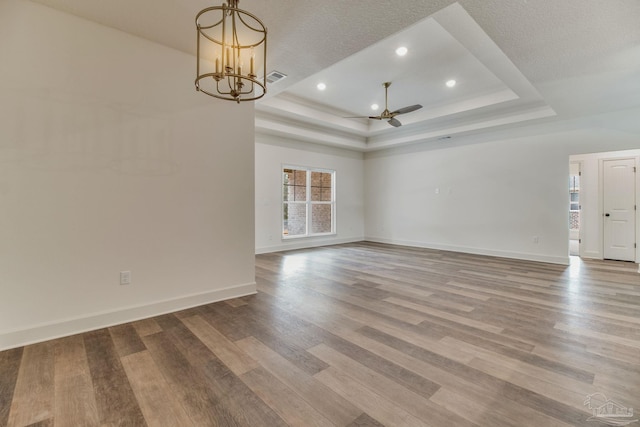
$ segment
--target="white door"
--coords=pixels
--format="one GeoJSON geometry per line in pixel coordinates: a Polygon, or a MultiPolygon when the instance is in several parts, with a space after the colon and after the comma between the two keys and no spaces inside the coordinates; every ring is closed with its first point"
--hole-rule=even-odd
{"type": "Polygon", "coordinates": [[[635,159],[626,159],[622,160],[603,160],[603,170],[604,246],[604,259],[610,259],[628,261],[635,261],[635,172],[635,159]]]}

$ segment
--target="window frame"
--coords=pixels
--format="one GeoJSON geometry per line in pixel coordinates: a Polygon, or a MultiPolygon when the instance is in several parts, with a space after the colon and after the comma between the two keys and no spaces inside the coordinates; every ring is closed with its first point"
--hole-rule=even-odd
{"type": "Polygon", "coordinates": [[[332,169],[283,164],[280,169],[281,179],[281,212],[280,216],[281,230],[281,240],[337,235],[336,216],[336,171],[332,169]],[[291,169],[297,171],[305,171],[306,175],[306,201],[285,201],[284,197],[285,177],[284,169],[291,169]],[[285,204],[305,204],[306,213],[305,234],[290,235],[285,233],[284,218],[285,204]],[[331,175],[331,201],[313,201],[311,188],[312,184],[311,176],[312,172],[327,173],[331,175]],[[320,204],[331,205],[331,231],[322,233],[312,233],[312,209],[313,205],[322,205],[320,204]]]}

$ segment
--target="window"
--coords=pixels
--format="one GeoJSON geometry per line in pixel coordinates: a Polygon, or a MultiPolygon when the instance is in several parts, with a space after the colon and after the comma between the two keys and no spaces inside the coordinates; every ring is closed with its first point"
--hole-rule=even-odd
{"type": "Polygon", "coordinates": [[[580,175],[571,175],[569,184],[570,188],[570,211],[577,211],[580,209],[579,206],[580,179],[580,175]]]}
{"type": "Polygon", "coordinates": [[[283,237],[288,238],[331,234],[335,233],[335,171],[297,167],[283,167],[283,237]]]}

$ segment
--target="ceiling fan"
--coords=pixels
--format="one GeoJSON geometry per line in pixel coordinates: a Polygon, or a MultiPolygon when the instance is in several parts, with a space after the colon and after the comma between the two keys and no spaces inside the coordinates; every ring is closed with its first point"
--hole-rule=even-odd
{"type": "Polygon", "coordinates": [[[388,120],[389,124],[395,127],[403,126],[401,122],[394,117],[401,114],[410,113],[423,107],[419,104],[405,107],[391,112],[388,108],[388,89],[392,82],[384,82],[383,85],[385,89],[385,109],[380,115],[376,116],[368,116],[346,117],[349,118],[366,118],[378,120],[388,120]]]}

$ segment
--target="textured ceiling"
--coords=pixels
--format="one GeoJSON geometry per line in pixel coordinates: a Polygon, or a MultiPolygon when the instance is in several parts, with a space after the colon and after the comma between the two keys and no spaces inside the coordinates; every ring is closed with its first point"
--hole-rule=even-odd
{"type": "MultiPolygon", "coordinates": [[[[417,138],[432,138],[416,124],[397,129],[372,128],[359,124],[345,124],[331,115],[325,107],[354,111],[354,106],[337,98],[314,106],[314,100],[298,100],[307,96],[298,84],[350,61],[342,82],[362,94],[363,102],[369,102],[371,96],[370,82],[362,78],[369,70],[359,68],[357,58],[376,46],[384,46],[384,40],[427,18],[441,16],[435,20],[471,54],[463,60],[481,63],[508,88],[518,94],[519,103],[514,111],[512,101],[504,101],[485,108],[469,108],[452,113],[455,109],[451,103],[448,114],[438,113],[440,122],[434,123],[434,112],[424,118],[425,126],[460,132],[469,132],[474,122],[477,130],[518,123],[507,116],[520,115],[522,120],[559,120],[600,118],[599,123],[609,123],[626,131],[640,131],[640,125],[629,120],[635,116],[627,112],[616,117],[615,111],[640,109],[640,0],[460,0],[456,6],[452,0],[409,1],[405,0],[327,0],[320,2],[308,0],[241,0],[239,6],[261,17],[269,29],[269,68],[288,73],[288,78],[270,87],[267,99],[259,103],[258,129],[262,124],[280,134],[299,133],[311,135],[306,139],[317,141],[319,134],[335,131],[336,144],[359,149],[368,149],[385,141],[412,141],[406,134],[413,130],[417,138]],[[486,43],[479,45],[472,40],[479,28],[486,43]]],[[[38,2],[188,53],[194,53],[194,18],[197,11],[221,1],[139,0],[33,0],[38,2]]],[[[415,102],[399,90],[391,93],[394,105],[403,106],[415,102]]],[[[433,67],[447,68],[455,58],[445,58],[433,67]]],[[[446,95],[435,95],[431,98],[419,101],[426,106],[432,100],[446,95]]],[[[412,40],[426,48],[431,40],[412,40]]],[[[397,80],[392,88],[401,88],[401,83],[397,80]]],[[[348,99],[353,100],[356,96],[349,92],[348,99]]],[[[463,101],[471,98],[460,95],[463,101]]]]}
{"type": "MultiPolygon", "coordinates": [[[[606,68],[598,59],[614,51],[638,46],[640,42],[640,3],[636,0],[461,0],[461,4],[495,42],[533,82],[543,79],[564,77],[568,74],[579,74],[584,66],[606,68]]],[[[291,77],[300,78],[310,75],[432,14],[455,2],[451,0],[410,1],[406,0],[326,0],[321,2],[309,0],[240,0],[239,6],[258,15],[269,27],[271,63],[274,68],[286,68],[291,77]]],[[[194,0],[187,2],[176,0],[35,0],[35,1],[144,38],[187,52],[194,53],[194,18],[197,11],[221,1],[194,0]]]]}

